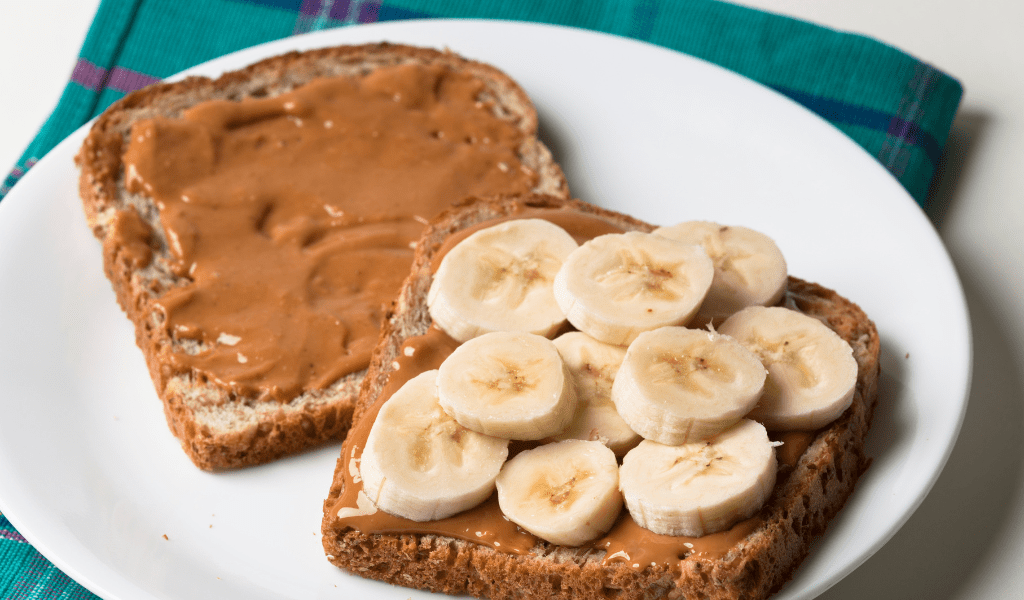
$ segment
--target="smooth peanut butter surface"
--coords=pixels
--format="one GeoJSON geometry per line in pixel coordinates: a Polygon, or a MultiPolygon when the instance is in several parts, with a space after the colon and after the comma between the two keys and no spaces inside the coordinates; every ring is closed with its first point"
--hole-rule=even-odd
{"type": "MultiPolygon", "coordinates": [[[[324,388],[344,375],[364,369],[377,338],[382,309],[395,295],[411,264],[414,244],[428,218],[467,196],[531,191],[538,177],[520,163],[517,151],[525,136],[514,124],[495,117],[491,103],[480,101],[481,82],[440,66],[408,65],[379,68],[366,76],[316,80],[292,92],[272,98],[204,102],[175,119],[159,117],[135,123],[124,158],[127,190],[152,196],[158,207],[177,275],[187,282],[166,292],[158,301],[173,336],[198,341],[198,351],[169,353],[164,359],[178,370],[196,369],[210,379],[239,393],[285,400],[305,391],[324,388]]],[[[122,228],[128,233],[140,229],[127,221],[122,228]]]]}
{"type": "MultiPolygon", "coordinates": [[[[362,485],[358,475],[361,453],[378,412],[383,405],[404,383],[423,372],[437,368],[458,346],[458,342],[433,325],[424,334],[406,339],[400,349],[386,383],[373,404],[361,414],[347,436],[341,458],[346,468],[342,470],[343,489],[330,511],[341,525],[366,533],[413,534],[435,534],[476,543],[512,554],[527,554],[540,540],[503,517],[494,494],[483,504],[443,520],[424,522],[417,522],[380,511],[362,493],[362,485]]],[[[604,563],[623,563],[639,569],[652,564],[674,565],[691,554],[715,559],[724,556],[762,523],[758,516],[741,521],[728,530],[698,538],[657,534],[640,527],[625,510],[607,534],[586,545],[584,549],[604,550],[604,563]]],[[[514,218],[545,218],[563,227],[580,242],[596,236],[621,230],[601,219],[570,211],[522,208],[514,214],[514,218]]],[[[784,432],[772,438],[783,442],[784,452],[778,455],[780,465],[793,467],[816,435],[806,432],[784,432]]],[[[471,233],[506,219],[501,218],[481,223],[450,237],[431,259],[431,269],[435,270],[444,254],[471,233]]],[[[529,443],[516,443],[510,448],[513,452],[529,447],[529,443]]]]}

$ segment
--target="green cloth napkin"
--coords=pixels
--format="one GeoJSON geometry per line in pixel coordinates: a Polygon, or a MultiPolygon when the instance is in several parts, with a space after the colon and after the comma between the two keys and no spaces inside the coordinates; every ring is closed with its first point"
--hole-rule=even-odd
{"type": "MultiPolygon", "coordinates": [[[[962,94],[962,86],[953,78],[894,48],[863,36],[839,32],[793,19],[712,0],[581,0],[566,3],[532,0],[103,0],[82,48],[79,59],[57,107],[0,188],[1,199],[27,170],[67,135],[127,93],[196,64],[248,46],[301,33],[354,24],[413,18],[488,18],[552,23],[589,29],[645,40],[713,62],[760,82],[793,99],[834,124],[883,164],[923,206],[962,94]]],[[[42,558],[4,517],[0,516],[0,597],[7,599],[89,598],[93,597],[42,558]]]]}
{"type": "Polygon", "coordinates": [[[585,0],[571,2],[484,0],[103,0],[84,44],[78,62],[58,106],[0,188],[1,199],[27,170],[58,142],[124,94],[199,63],[248,46],[301,33],[352,24],[414,18],[490,18],[551,23],[596,30],[641,39],[717,63],[783,93],[828,120],[876,157],[923,206],[963,91],[957,80],[898,50],[867,37],[840,32],[790,18],[711,0],[585,0]]]}

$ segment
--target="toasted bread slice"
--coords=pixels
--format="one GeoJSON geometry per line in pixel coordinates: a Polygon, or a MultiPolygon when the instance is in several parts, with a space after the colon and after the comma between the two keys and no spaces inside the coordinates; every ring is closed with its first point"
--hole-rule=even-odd
{"type": "Polygon", "coordinates": [[[493,67],[464,59],[449,52],[389,44],[374,44],[294,52],[265,60],[214,80],[198,77],[147,87],[115,103],[97,119],[76,158],[80,171],[80,193],[89,226],[103,243],[104,266],[120,304],[136,327],[136,342],[143,351],[170,428],[196,466],[209,470],[233,468],[263,463],[342,437],[348,429],[356,396],[365,371],[352,372],[319,389],[309,389],[284,400],[246,393],[215,383],[216,375],[173,366],[172,355],[195,351],[191,341],[170,330],[157,302],[168,291],[188,284],[190,277],[172,269],[174,257],[161,222],[159,203],[145,193],[131,193],[126,185],[124,151],[129,147],[132,124],[156,117],[179,118],[186,110],[209,101],[236,101],[251,98],[271,98],[291,91],[319,78],[358,78],[390,66],[420,64],[466,74],[482,83],[477,106],[488,107],[496,118],[522,131],[522,142],[513,150],[523,166],[536,174],[535,191],[567,196],[565,177],[543,144],[536,139],[537,115],[527,95],[511,78],[493,67]],[[124,243],[124,228],[146,230],[134,245],[124,243]]]}
{"type": "MultiPolygon", "coordinates": [[[[666,558],[637,560],[649,548],[618,547],[620,552],[601,542],[579,548],[563,547],[536,539],[518,553],[486,543],[486,534],[475,541],[471,531],[489,527],[479,519],[466,517],[463,535],[442,534],[431,525],[391,518],[375,531],[370,521],[360,521],[361,511],[373,518],[372,507],[353,506],[353,490],[360,486],[352,468],[371,421],[395,385],[388,386],[402,359],[404,345],[428,333],[432,324],[425,302],[437,256],[468,230],[492,220],[520,216],[552,218],[557,224],[585,219],[596,232],[595,221],[622,230],[651,231],[651,225],[576,201],[536,196],[479,200],[451,210],[439,217],[423,235],[412,270],[386,321],[359,398],[354,425],[344,446],[324,508],[323,545],[330,562],[355,574],[409,587],[495,599],[532,598],[575,600],[672,598],[750,600],[766,598],[780,588],[806,555],[813,538],[823,531],[851,494],[858,479],[870,462],[862,449],[877,399],[879,340],[874,324],[855,304],[818,285],[790,277],[785,303],[789,306],[820,319],[851,344],[859,369],[853,405],[836,421],[798,442],[787,440],[784,446],[792,455],[780,459],[781,468],[773,494],[757,515],[715,539],[718,549],[705,545],[675,543],[661,535],[650,539],[677,549],[666,558]],[[336,516],[345,507],[344,519],[336,516]]],[[[399,380],[415,375],[405,372],[399,380]]]]}

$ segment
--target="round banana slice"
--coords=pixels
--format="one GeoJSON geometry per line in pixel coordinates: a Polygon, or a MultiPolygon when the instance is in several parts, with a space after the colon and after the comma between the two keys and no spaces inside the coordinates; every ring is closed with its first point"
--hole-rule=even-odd
{"type": "Polygon", "coordinates": [[[619,457],[642,441],[641,437],[629,427],[619,414],[611,398],[611,389],[616,374],[626,353],[626,348],[600,342],[581,332],[575,331],[563,334],[553,341],[555,346],[572,376],[578,400],[576,412],[572,420],[564,430],[551,438],[556,441],[571,439],[599,441],[606,445],[619,457]]]}
{"type": "Polygon", "coordinates": [[[622,496],[619,491],[619,470],[615,454],[600,442],[580,440],[568,440],[541,446],[520,453],[506,463],[496,481],[499,506],[507,518],[529,532],[552,543],[567,546],[578,546],[598,537],[609,530],[619,515],[622,505],[622,496]]]}
{"type": "Polygon", "coordinates": [[[576,409],[577,398],[570,375],[551,340],[534,334],[515,332],[492,332],[472,339],[458,347],[440,366],[437,381],[440,405],[458,422],[469,429],[497,437],[520,440],[539,440],[559,432],[569,423],[576,409]]]}
{"type": "Polygon", "coordinates": [[[762,397],[748,416],[763,423],[769,430],[815,430],[838,418],[851,404],[856,384],[858,367],[850,345],[821,321],[793,310],[781,307],[749,307],[733,315],[722,324],[719,331],[735,338],[760,357],[769,372],[762,397]]]}
{"type": "Polygon", "coordinates": [[[758,305],[767,306],[777,303],[785,291],[787,283],[787,265],[782,253],[774,241],[765,234],[745,227],[724,225],[705,221],[690,221],[657,229],[652,233],[690,244],[700,244],[714,263],[714,277],[708,294],[692,322],[697,323],[719,322],[730,315],[748,306],[758,305]]]}
{"type": "Polygon", "coordinates": [[[707,330],[696,330],[679,327],[665,327],[639,335],[629,347],[612,387],[612,398],[620,415],[632,429],[647,439],[670,445],[692,442],[709,438],[738,422],[752,409],[760,396],[766,379],[766,371],[758,357],[732,338],[707,330]]]}
{"type": "Polygon", "coordinates": [[[438,403],[436,392],[437,370],[421,373],[403,385],[382,407],[371,429],[359,463],[364,492],[377,507],[387,513],[418,521],[442,519],[473,507],[482,502],[493,492],[495,479],[508,455],[508,441],[474,432],[460,425],[445,413],[438,403]]]}
{"type": "Polygon", "coordinates": [[[584,244],[570,254],[554,279],[554,297],[570,322],[578,329],[603,342],[626,346],[642,332],[663,326],[685,324],[696,312],[710,287],[714,271],[711,261],[700,246],[684,244],[661,236],[637,232],[599,236],[584,244]]]}
{"type": "Polygon", "coordinates": [[[553,296],[552,282],[564,260],[579,245],[565,230],[548,221],[540,219],[522,219],[509,221],[475,232],[459,243],[444,256],[433,279],[427,298],[428,310],[433,320],[440,328],[457,341],[463,342],[488,332],[501,331],[522,331],[547,336],[551,336],[566,319],[553,296]]]}
{"type": "Polygon", "coordinates": [[[745,419],[710,440],[672,446],[646,440],[625,455],[620,471],[620,486],[628,512],[638,525],[658,534],[697,537],[725,530],[756,513],[771,494],[776,479],[777,465],[774,448],[764,427],[755,421],[745,419]]]}

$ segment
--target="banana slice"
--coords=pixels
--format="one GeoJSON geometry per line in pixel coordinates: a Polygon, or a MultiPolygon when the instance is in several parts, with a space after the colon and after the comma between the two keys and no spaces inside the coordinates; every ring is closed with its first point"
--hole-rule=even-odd
{"type": "Polygon", "coordinates": [[[754,406],[761,394],[766,378],[766,370],[756,355],[732,338],[707,330],[696,330],[679,327],[666,327],[641,334],[629,347],[612,388],[612,398],[620,415],[632,429],[647,439],[670,445],[694,442],[712,437],[742,419],[754,406]]]}
{"type": "Polygon", "coordinates": [[[567,440],[541,446],[520,453],[506,463],[496,481],[499,506],[507,518],[529,532],[552,543],[567,546],[578,546],[594,539],[609,530],[621,511],[622,497],[619,491],[619,469],[614,453],[598,441],[567,440]]]}
{"type": "Polygon", "coordinates": [[[735,338],[760,357],[769,372],[763,395],[748,417],[762,422],[769,430],[815,430],[838,418],[851,405],[857,378],[857,364],[850,345],[821,321],[793,310],[781,307],[749,307],[728,318],[718,330],[735,338]]]}
{"type": "Polygon", "coordinates": [[[474,431],[502,438],[521,440],[539,440],[559,432],[567,426],[576,409],[577,398],[570,375],[552,341],[541,336],[519,332],[492,332],[470,340],[458,347],[440,366],[437,381],[440,404],[457,422],[474,431]]]}
{"type": "Polygon", "coordinates": [[[576,331],[563,334],[553,341],[555,346],[572,376],[578,400],[576,412],[570,424],[562,431],[551,438],[556,441],[575,439],[599,441],[609,447],[617,456],[621,456],[640,442],[642,438],[628,426],[618,413],[611,399],[612,383],[626,353],[626,348],[600,342],[581,332],[576,331]]]}
{"type": "Polygon", "coordinates": [[[437,400],[436,389],[437,370],[421,373],[403,385],[382,407],[370,431],[359,465],[364,493],[380,510],[416,521],[441,519],[471,508],[484,501],[494,490],[494,481],[508,455],[508,441],[474,432],[458,424],[442,410],[437,400]]]}
{"type": "Polygon", "coordinates": [[[547,336],[551,336],[566,319],[553,296],[552,282],[563,261],[578,245],[566,231],[548,221],[539,219],[522,219],[509,221],[475,232],[457,245],[444,256],[431,284],[427,299],[429,313],[436,324],[457,341],[463,342],[488,332],[499,331],[522,331],[547,336]]]}
{"type": "Polygon", "coordinates": [[[692,323],[697,324],[716,323],[747,306],[757,305],[768,306],[777,303],[785,292],[787,281],[787,264],[776,243],[763,233],[743,227],[721,225],[717,223],[704,221],[690,221],[657,229],[652,233],[690,244],[700,244],[714,263],[714,277],[709,291],[692,323]]]}
{"type": "Polygon", "coordinates": [[[625,455],[620,471],[620,486],[628,512],[638,525],[658,534],[697,537],[725,530],[757,512],[771,494],[776,479],[777,463],[774,448],[764,427],[755,421],[745,419],[710,440],[672,446],[646,440],[625,455]]]}
{"type": "Polygon", "coordinates": [[[663,326],[684,324],[696,313],[710,286],[714,271],[711,261],[700,246],[684,244],[661,236],[636,232],[598,236],[584,244],[570,254],[554,279],[554,296],[570,322],[578,329],[603,342],[626,346],[642,332],[663,326]]]}

